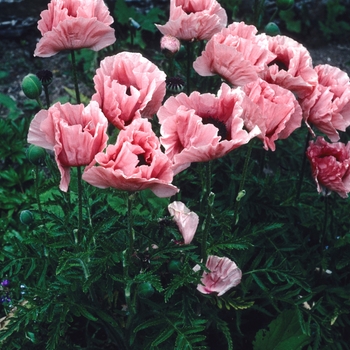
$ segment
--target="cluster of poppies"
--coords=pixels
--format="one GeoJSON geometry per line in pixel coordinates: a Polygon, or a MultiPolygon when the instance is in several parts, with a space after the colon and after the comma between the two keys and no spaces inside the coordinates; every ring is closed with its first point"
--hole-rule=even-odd
{"type": "MultiPolygon", "coordinates": [[[[166,74],[139,53],[121,52],[102,60],[94,78],[95,93],[88,106],[56,103],[47,110],[41,110],[34,118],[29,129],[28,142],[54,151],[56,161],[61,174],[60,189],[67,192],[70,178],[70,167],[86,166],[82,178],[91,185],[101,188],[111,187],[129,191],[138,191],[148,188],[160,197],[169,197],[180,191],[172,184],[173,176],[186,169],[194,162],[203,162],[221,157],[258,136],[266,150],[276,150],[275,140],[287,138],[304,121],[312,132],[314,127],[328,136],[333,143],[339,140],[338,131],[344,131],[350,124],[350,88],[349,77],[339,69],[328,65],[312,66],[311,56],[305,47],[292,39],[280,35],[273,37],[259,33],[254,26],[235,22],[227,26],[227,12],[214,0],[170,0],[170,18],[166,24],[156,26],[171,45],[170,49],[172,53],[178,49],[177,41],[207,40],[204,50],[193,64],[194,71],[203,76],[219,75],[225,80],[216,95],[194,91],[190,94],[180,93],[163,102],[166,92],[166,74]],[[120,130],[116,142],[107,146],[107,128],[109,123],[120,130]],[[156,114],[160,124],[160,138],[155,134],[149,120],[156,114]]],[[[110,26],[113,21],[103,0],[52,0],[47,9],[42,12],[38,27],[42,35],[34,54],[40,57],[48,57],[67,49],[89,48],[97,51],[115,42],[114,30],[110,26]]],[[[350,160],[348,147],[340,144],[329,144],[321,138],[311,143],[308,155],[314,168],[314,175],[320,189],[321,184],[345,197],[350,190],[348,165],[350,160]]],[[[213,270],[225,271],[230,277],[223,277],[226,286],[235,286],[240,279],[240,272],[235,263],[226,258],[208,257],[207,266],[216,282],[221,280],[213,270]]],[[[225,287],[206,286],[211,277],[204,273],[200,291],[224,293],[225,287]]]]}

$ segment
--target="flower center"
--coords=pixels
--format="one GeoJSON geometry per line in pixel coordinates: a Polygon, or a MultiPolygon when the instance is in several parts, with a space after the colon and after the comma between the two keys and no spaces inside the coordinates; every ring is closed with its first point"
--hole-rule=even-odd
{"type": "Polygon", "coordinates": [[[288,64],[285,63],[277,58],[275,59],[268,64],[268,66],[273,66],[271,65],[276,64],[278,66],[279,70],[283,70],[288,71],[288,64]]]}
{"type": "Polygon", "coordinates": [[[225,124],[221,121],[213,117],[206,117],[208,118],[203,118],[202,121],[203,124],[211,124],[215,126],[218,130],[218,136],[222,137],[221,138],[221,140],[223,140],[227,139],[227,130],[225,124]]]}

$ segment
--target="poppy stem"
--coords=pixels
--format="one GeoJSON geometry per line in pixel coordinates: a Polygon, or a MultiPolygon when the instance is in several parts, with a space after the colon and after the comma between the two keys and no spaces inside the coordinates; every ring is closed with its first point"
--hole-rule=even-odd
{"type": "Polygon", "coordinates": [[[80,95],[78,81],[76,64],[75,53],[73,49],[71,52],[72,65],[72,69],[74,82],[76,96],[76,100],[77,104],[81,104],[80,95]]]}
{"type": "Polygon", "coordinates": [[[192,55],[192,43],[189,41],[186,42],[187,56],[187,62],[186,83],[187,89],[186,87],[187,95],[189,95],[191,91],[191,83],[190,85],[191,77],[191,73],[192,55]]]}
{"type": "Polygon", "coordinates": [[[243,167],[242,176],[240,181],[239,188],[237,193],[236,200],[234,207],[234,209],[233,226],[237,225],[238,217],[238,213],[240,206],[241,201],[240,203],[241,198],[245,195],[244,186],[246,177],[251,154],[253,146],[253,141],[249,141],[248,148],[243,167]]]}
{"type": "Polygon", "coordinates": [[[311,136],[311,134],[308,130],[307,135],[307,137],[306,137],[304,149],[302,162],[301,169],[299,174],[299,178],[295,200],[295,204],[297,204],[299,201],[301,190],[303,180],[305,171],[306,163],[306,151],[308,147],[311,136]]]}
{"type": "Polygon", "coordinates": [[[82,240],[82,198],[83,194],[82,185],[82,175],[81,166],[78,166],[77,169],[77,176],[78,196],[78,241],[81,242],[82,240]]]}
{"type": "Polygon", "coordinates": [[[206,179],[205,188],[206,211],[206,216],[202,226],[203,230],[201,245],[201,256],[204,262],[207,260],[207,254],[206,250],[207,246],[207,239],[210,227],[211,222],[212,208],[214,200],[214,195],[211,191],[212,162],[210,161],[205,164],[205,181],[206,179]]]}

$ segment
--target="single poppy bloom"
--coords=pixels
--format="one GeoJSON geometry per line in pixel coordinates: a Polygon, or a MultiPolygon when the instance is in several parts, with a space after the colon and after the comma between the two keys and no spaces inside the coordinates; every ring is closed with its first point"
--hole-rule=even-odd
{"type": "Polygon", "coordinates": [[[34,54],[34,56],[45,57],[50,57],[61,51],[75,49],[87,48],[98,51],[112,44],[116,41],[114,29],[109,26],[114,22],[112,16],[110,16],[109,11],[103,0],[51,0],[47,10],[42,11],[41,18],[38,23],[38,29],[40,30],[42,37],[37,44],[34,54]]]}
{"type": "MultiPolygon", "coordinates": [[[[233,287],[237,286],[241,281],[242,275],[242,271],[237,267],[236,263],[232,261],[226,257],[220,257],[212,255],[208,257],[206,264],[206,268],[210,271],[208,272],[204,271],[201,280],[201,284],[197,285],[197,290],[202,293],[207,294],[217,293],[217,296],[221,296],[233,287]]],[[[198,264],[194,267],[194,271],[199,271],[200,268],[198,264]]]]}
{"type": "Polygon", "coordinates": [[[182,40],[190,41],[191,40],[209,40],[214,34],[218,32],[227,25],[227,15],[225,11],[216,0],[170,0],[170,14],[168,22],[164,25],[155,25],[163,35],[170,35],[182,40]]]}
{"type": "MultiPolygon", "coordinates": [[[[191,162],[203,162],[222,157],[231,151],[244,144],[248,143],[250,139],[258,135],[261,131],[257,126],[253,127],[249,131],[245,130],[244,120],[243,116],[251,111],[256,111],[252,108],[245,112],[243,105],[243,101],[248,98],[240,88],[235,89],[231,89],[227,84],[223,83],[217,96],[209,93],[201,94],[195,91],[188,96],[183,93],[169,98],[159,110],[158,117],[161,127],[160,131],[161,135],[161,144],[164,146],[166,154],[173,163],[173,168],[175,175],[190,166],[191,162]]],[[[245,101],[245,105],[249,105],[249,101],[245,101]]]]}
{"type": "Polygon", "coordinates": [[[344,132],[350,124],[350,87],[349,76],[343,71],[336,67],[325,64],[316,66],[314,70],[317,74],[318,78],[318,83],[313,93],[301,101],[305,121],[312,133],[311,125],[315,127],[329,137],[332,142],[339,141],[339,135],[338,130],[344,132]]]}
{"type": "Polygon", "coordinates": [[[191,211],[190,209],[185,206],[185,204],[179,201],[174,201],[168,205],[168,209],[170,214],[177,225],[179,230],[182,235],[184,240],[184,244],[190,244],[196,232],[198,225],[199,221],[199,217],[196,213],[191,211]]]}
{"type": "Polygon", "coordinates": [[[68,103],[62,105],[58,102],[52,106],[47,110],[42,110],[35,116],[30,125],[28,136],[28,143],[54,151],[56,161],[61,175],[60,190],[67,192],[70,180],[70,167],[89,165],[97,153],[101,152],[106,147],[108,137],[107,132],[108,122],[96,102],[92,102],[85,108],[83,104],[75,105],[68,103]]]}
{"type": "Polygon", "coordinates": [[[226,28],[222,29],[219,33],[215,34],[207,43],[204,50],[193,64],[194,69],[200,76],[206,76],[219,75],[234,86],[241,86],[257,79],[261,73],[267,69],[267,65],[276,57],[268,48],[268,40],[265,34],[256,35],[258,29],[252,25],[247,25],[243,22],[234,22],[226,28]]]}
{"type": "Polygon", "coordinates": [[[118,134],[117,140],[115,145],[108,145],[105,152],[98,153],[93,161],[85,170],[82,177],[85,181],[98,188],[106,188],[110,187],[131,192],[149,189],[155,193],[158,197],[169,197],[178,192],[177,188],[171,184],[173,177],[173,173],[171,169],[171,163],[167,156],[161,151],[159,141],[153,131],[150,122],[146,119],[140,118],[135,120],[118,134]]]}
{"type": "Polygon", "coordinates": [[[334,143],[329,143],[325,141],[323,137],[318,137],[315,142],[311,141],[307,150],[306,154],[311,164],[312,172],[313,177],[317,185],[317,189],[319,193],[324,192],[324,188],[337,193],[343,198],[347,198],[350,191],[350,142],[346,145],[340,142],[334,143]]]}
{"type": "Polygon", "coordinates": [[[302,110],[293,93],[286,89],[274,84],[270,84],[265,81],[259,79],[244,86],[243,90],[252,101],[259,107],[256,113],[246,113],[246,125],[258,126],[262,132],[258,137],[264,142],[264,149],[275,151],[276,146],[275,141],[279,139],[286,139],[293,131],[301,126],[302,118],[302,110]]]}
{"type": "Polygon", "coordinates": [[[123,129],[127,125],[131,123],[133,119],[143,117],[152,118],[159,108],[162,102],[166,92],[166,75],[154,64],[140,54],[141,53],[122,52],[116,55],[107,57],[101,61],[100,66],[97,70],[94,79],[96,93],[92,96],[92,100],[97,101],[108,120],[119,129],[123,129]]]}
{"type": "Polygon", "coordinates": [[[286,36],[280,35],[275,36],[268,36],[269,49],[276,57],[269,65],[268,69],[264,71],[260,74],[260,77],[268,82],[281,86],[293,92],[299,98],[303,98],[309,95],[313,90],[317,83],[317,75],[313,68],[311,55],[303,45],[292,39],[286,36]]]}

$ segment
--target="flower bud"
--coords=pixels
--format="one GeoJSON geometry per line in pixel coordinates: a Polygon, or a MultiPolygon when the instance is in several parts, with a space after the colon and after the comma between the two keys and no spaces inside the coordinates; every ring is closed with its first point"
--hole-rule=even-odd
{"type": "Polygon", "coordinates": [[[265,32],[266,34],[271,36],[275,36],[280,34],[280,30],[278,26],[278,25],[273,22],[269,22],[265,27],[265,32]]]}
{"type": "Polygon", "coordinates": [[[276,4],[279,9],[282,10],[287,10],[291,8],[294,4],[294,0],[276,0],[276,4]]]}
{"type": "Polygon", "coordinates": [[[161,39],[160,44],[162,52],[167,56],[171,56],[178,52],[179,51],[181,46],[180,42],[176,37],[169,35],[164,35],[161,39]]]}
{"type": "Polygon", "coordinates": [[[36,75],[32,74],[28,74],[23,78],[22,83],[22,89],[25,95],[30,99],[37,99],[40,95],[42,91],[42,84],[40,80],[36,75]]]}
{"type": "Polygon", "coordinates": [[[34,218],[33,214],[28,210],[22,210],[20,214],[20,220],[22,224],[27,225],[31,224],[33,222],[34,218]]]}
{"type": "Polygon", "coordinates": [[[139,283],[138,289],[138,293],[139,297],[145,299],[149,298],[153,295],[155,291],[152,285],[148,282],[144,282],[140,284],[139,283]]]}
{"type": "Polygon", "coordinates": [[[171,260],[168,264],[168,271],[173,274],[176,274],[180,272],[182,264],[181,260],[171,260]]]}
{"type": "Polygon", "coordinates": [[[30,145],[26,152],[27,159],[34,165],[38,165],[42,162],[46,155],[46,150],[41,147],[34,145],[30,145]]]}

